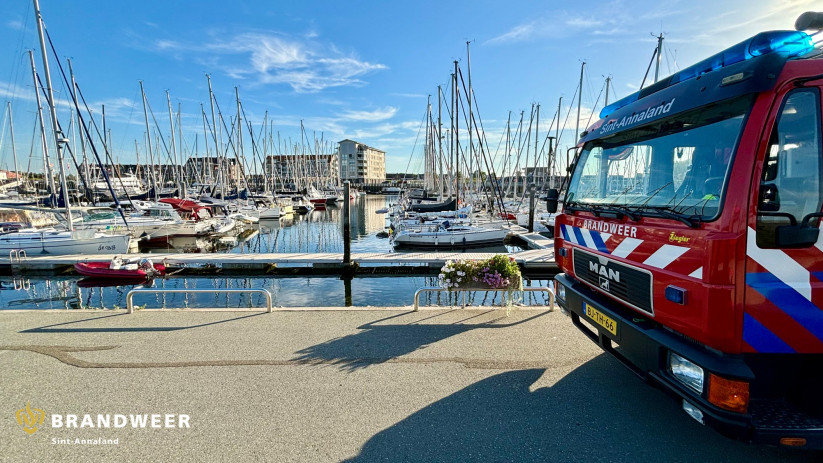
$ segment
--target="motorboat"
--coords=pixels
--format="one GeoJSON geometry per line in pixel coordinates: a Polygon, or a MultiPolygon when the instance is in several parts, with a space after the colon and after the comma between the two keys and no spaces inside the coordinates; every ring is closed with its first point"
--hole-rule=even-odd
{"type": "Polygon", "coordinates": [[[109,208],[98,208],[83,209],[81,220],[74,222],[75,228],[89,228],[101,231],[113,231],[131,232],[133,237],[144,237],[155,238],[174,235],[179,230],[182,219],[169,216],[154,216],[145,213],[130,215],[125,222],[118,212],[109,208]]]}
{"type": "MultiPolygon", "coordinates": [[[[126,175],[117,177],[109,174],[109,178],[113,191],[118,198],[122,198],[145,195],[147,191],[142,181],[133,174],[127,173],[126,175]]],[[[111,191],[108,184],[104,179],[93,183],[91,187],[94,193],[106,197],[111,197],[111,191]]]]}
{"type": "Polygon", "coordinates": [[[108,261],[91,261],[79,262],[74,265],[76,271],[84,276],[96,278],[115,279],[123,279],[132,280],[141,278],[148,279],[165,275],[166,268],[164,264],[158,263],[154,263],[149,259],[142,259],[124,260],[118,257],[108,261]]]}

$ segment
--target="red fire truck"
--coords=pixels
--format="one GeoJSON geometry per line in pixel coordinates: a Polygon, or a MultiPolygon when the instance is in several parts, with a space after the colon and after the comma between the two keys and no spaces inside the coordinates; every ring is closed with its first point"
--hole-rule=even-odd
{"type": "MultiPolygon", "coordinates": [[[[755,443],[823,449],[823,232],[823,161],[821,109],[823,102],[823,54],[816,44],[823,36],[804,31],[823,29],[823,13],[807,13],[798,18],[797,31],[766,31],[658,82],[603,109],[599,120],[582,134],[563,199],[563,212],[555,221],[555,256],[562,273],[554,281],[558,303],[579,329],[638,376],[676,397],[691,417],[729,437],[755,443]]],[[[548,195],[549,212],[556,211],[559,193],[554,189],[548,195]]]]}

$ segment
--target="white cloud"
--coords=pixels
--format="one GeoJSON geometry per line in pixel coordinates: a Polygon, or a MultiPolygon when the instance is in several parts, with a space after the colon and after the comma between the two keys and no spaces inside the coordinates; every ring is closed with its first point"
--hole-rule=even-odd
{"type": "Polygon", "coordinates": [[[609,35],[624,33],[628,24],[637,19],[628,14],[622,0],[613,0],[601,5],[592,5],[590,9],[591,13],[581,14],[575,10],[564,10],[553,12],[547,12],[536,19],[532,19],[516,26],[503,34],[486,41],[489,44],[500,44],[521,42],[543,38],[550,38],[565,37],[582,34],[609,35]]]}
{"type": "Polygon", "coordinates": [[[339,115],[342,120],[353,121],[359,121],[376,122],[389,119],[395,115],[398,109],[387,105],[387,107],[374,110],[375,111],[346,111],[339,115]]]}
{"type": "Polygon", "coordinates": [[[6,22],[6,26],[12,29],[17,30],[22,30],[24,26],[22,21],[18,20],[10,20],[6,22]]]}
{"type": "Polygon", "coordinates": [[[361,78],[370,72],[387,69],[385,65],[361,60],[353,53],[344,53],[332,44],[324,44],[314,39],[317,35],[310,33],[299,39],[287,35],[270,32],[247,32],[225,39],[215,39],[204,44],[188,44],[171,40],[157,40],[152,43],[155,51],[175,53],[182,51],[204,55],[196,58],[201,62],[207,62],[220,68],[230,76],[237,79],[252,78],[259,84],[288,84],[295,92],[303,93],[317,92],[328,88],[344,86],[360,86],[366,84],[361,78]]]}
{"type": "Polygon", "coordinates": [[[536,31],[535,22],[531,22],[529,23],[523,24],[516,26],[507,32],[501,35],[488,40],[484,43],[495,44],[510,43],[522,41],[535,35],[536,31]]]}

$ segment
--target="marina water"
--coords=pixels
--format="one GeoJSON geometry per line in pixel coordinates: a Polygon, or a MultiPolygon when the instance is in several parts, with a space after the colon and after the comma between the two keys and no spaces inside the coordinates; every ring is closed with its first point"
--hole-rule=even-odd
{"type": "MultiPolygon", "coordinates": [[[[412,304],[414,293],[418,288],[437,285],[436,275],[420,276],[403,276],[357,277],[349,280],[327,276],[298,277],[270,276],[233,276],[172,276],[155,280],[153,286],[160,288],[191,289],[242,289],[263,288],[271,291],[274,307],[406,306],[412,304]]],[[[330,206],[325,210],[317,210],[303,216],[299,215],[277,221],[263,221],[247,228],[236,235],[205,239],[184,237],[142,246],[140,251],[162,254],[182,252],[277,253],[340,253],[344,249],[341,223],[342,207],[330,206]]],[[[0,276],[0,310],[43,309],[81,310],[90,309],[114,309],[126,307],[126,293],[139,285],[97,286],[85,287],[81,276],[0,276]]],[[[385,215],[374,212],[394,202],[397,196],[360,196],[351,205],[352,253],[394,252],[387,239],[376,236],[387,224],[385,215]]],[[[215,294],[148,294],[135,297],[134,305],[152,308],[244,308],[263,307],[265,303],[261,295],[233,294],[215,294]]],[[[469,302],[476,305],[500,304],[501,294],[480,292],[471,294],[469,302]]],[[[424,294],[420,303],[446,305],[457,301],[454,294],[424,294]]],[[[471,249],[471,251],[506,253],[522,249],[515,246],[506,245],[492,248],[471,249]]],[[[527,300],[536,304],[546,303],[541,293],[524,293],[527,300]]],[[[526,281],[525,286],[545,286],[548,282],[543,280],[526,281]]]]}

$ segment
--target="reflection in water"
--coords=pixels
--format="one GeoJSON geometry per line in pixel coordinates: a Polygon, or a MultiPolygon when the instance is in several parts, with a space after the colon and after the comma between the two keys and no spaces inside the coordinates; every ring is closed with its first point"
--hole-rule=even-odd
{"type": "MultiPolygon", "coordinates": [[[[193,289],[240,289],[263,288],[271,291],[274,305],[284,307],[407,306],[412,304],[414,292],[420,287],[437,285],[437,277],[361,277],[346,281],[333,277],[236,277],[190,276],[156,280],[153,284],[158,288],[193,289]]],[[[165,240],[143,244],[141,252],[312,253],[341,253],[343,249],[341,220],[342,206],[330,206],[324,210],[275,221],[264,221],[239,231],[235,236],[213,237],[175,237],[165,240]]],[[[48,309],[123,308],[126,304],[126,293],[139,285],[119,281],[110,286],[77,277],[54,276],[45,278],[8,277],[0,282],[0,309],[48,309]]],[[[377,238],[376,234],[387,226],[386,216],[375,212],[397,200],[396,196],[362,196],[352,203],[352,252],[393,252],[388,240],[377,238]]],[[[204,294],[142,294],[135,297],[135,304],[156,308],[242,308],[263,307],[265,303],[261,295],[208,293],[204,294]]],[[[447,306],[460,303],[454,293],[425,293],[420,304],[447,306]]],[[[502,301],[502,294],[479,292],[467,296],[467,303],[475,305],[499,305],[502,301]]],[[[471,252],[511,252],[520,248],[502,245],[491,248],[472,249],[471,252]]],[[[546,304],[541,293],[525,293],[527,304],[546,304]]],[[[536,281],[525,285],[546,285],[547,281],[536,281]]]]}
{"type": "MultiPolygon", "coordinates": [[[[161,253],[180,252],[283,253],[341,253],[343,249],[342,228],[342,205],[330,205],[324,210],[316,210],[304,215],[297,214],[280,220],[263,220],[240,231],[237,236],[216,237],[172,237],[148,243],[141,243],[140,251],[161,253]]],[[[388,226],[387,215],[375,213],[379,209],[386,207],[397,200],[398,196],[359,196],[351,205],[352,252],[394,252],[387,239],[378,238],[376,234],[388,226]]],[[[500,245],[496,247],[475,249],[470,252],[507,252],[520,250],[520,248],[500,245]]]]}
{"type": "MultiPolygon", "coordinates": [[[[437,277],[382,277],[354,278],[349,283],[338,278],[304,277],[295,278],[287,277],[273,278],[256,276],[252,277],[186,277],[154,280],[153,287],[173,289],[241,289],[264,288],[272,294],[274,307],[290,307],[397,306],[411,306],[414,293],[420,287],[437,285],[437,277]]],[[[132,289],[141,286],[136,284],[104,287],[83,287],[77,284],[80,278],[59,276],[46,279],[27,278],[23,279],[8,278],[0,281],[0,309],[109,309],[126,308],[126,294],[132,289]]],[[[257,294],[229,294],[222,293],[176,294],[139,294],[134,299],[135,305],[153,308],[261,308],[265,306],[264,296],[257,294]]],[[[459,306],[463,300],[459,294],[445,293],[424,293],[421,297],[421,305],[459,306]]],[[[476,292],[467,294],[467,303],[471,305],[501,305],[503,293],[476,292]]],[[[547,301],[542,293],[522,293],[526,305],[545,305],[547,301]]],[[[525,286],[548,286],[547,280],[524,281],[525,286]]]]}

